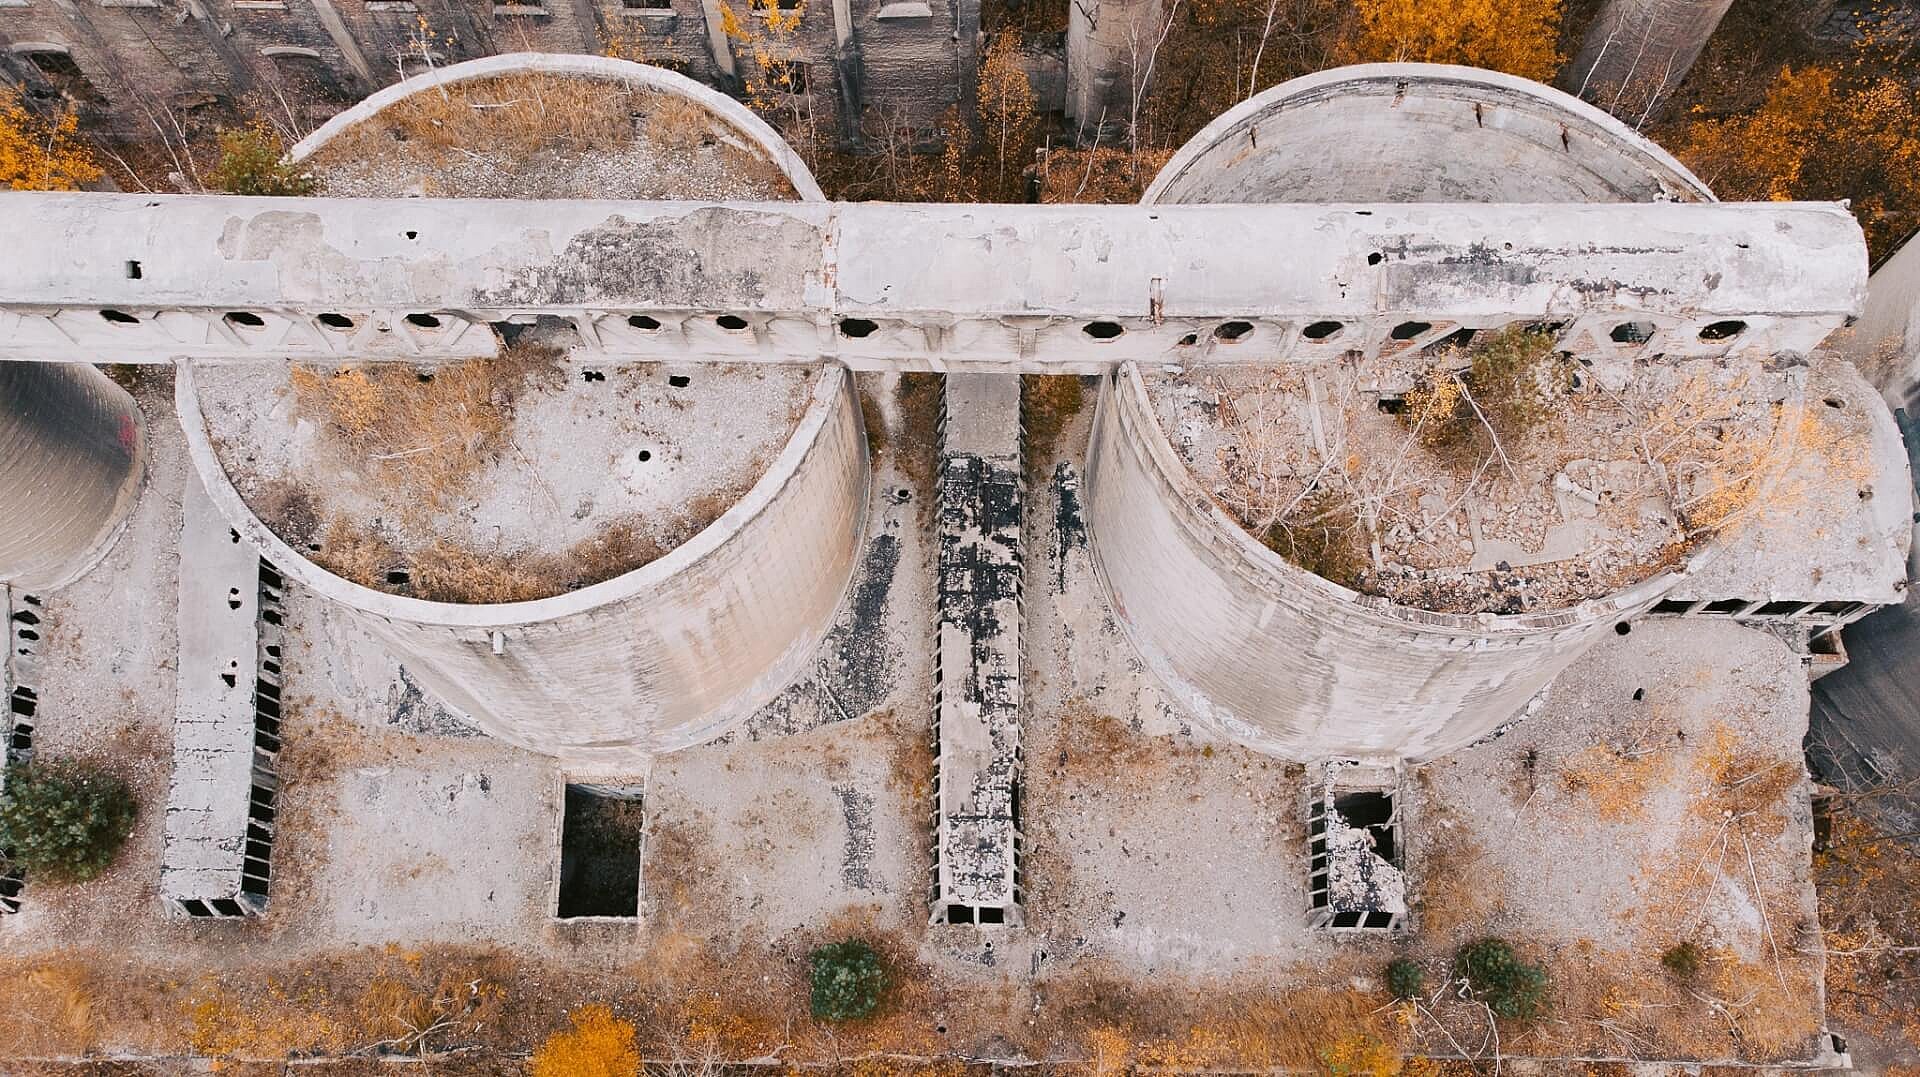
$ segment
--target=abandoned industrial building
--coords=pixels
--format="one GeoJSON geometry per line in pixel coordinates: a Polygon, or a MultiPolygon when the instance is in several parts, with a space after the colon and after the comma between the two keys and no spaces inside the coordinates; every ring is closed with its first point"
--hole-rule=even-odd
{"type": "MultiPolygon", "coordinates": [[[[1861,226],[1837,203],[1726,203],[1665,150],[1581,99],[1508,74],[1420,63],[1342,66],[1251,94],[1172,155],[1136,205],[833,203],[782,135],[711,85],[736,73],[719,3],[359,3],[199,0],[152,34],[150,5],[0,0],[6,71],[133,119],[134,102],[303,81],[330,117],[288,153],[314,184],[299,198],[0,191],[0,567],[10,624],[6,774],[58,753],[127,759],[140,812],[112,870],[79,884],[0,876],[0,947],[23,959],[101,950],[144,965],[196,1022],[185,1046],[137,1036],[30,1056],[363,1058],[454,1044],[492,997],[594,975],[594,991],[662,990],[709,1064],[844,1061],[774,1001],[812,943],[872,938],[913,1000],[863,1050],[902,1073],[909,1058],[1116,1068],[1038,1028],[1118,1021],[1167,983],[1196,1027],[1220,1007],[1377,1023],[1348,987],[1496,935],[1542,966],[1565,1018],[1521,1027],[1474,990],[1407,990],[1412,1055],[1534,1064],[1658,1062],[1814,1069],[1848,1062],[1826,1021],[1805,738],[1811,682],[1846,664],[1846,626],[1907,599],[1915,493],[1900,425],[1844,344],[1872,300],[1861,226]],[[250,994],[204,969],[466,948],[509,950],[527,981],[465,973],[430,1018],[365,1042],[302,1018],[329,989],[303,972],[250,994]],[[411,134],[409,112],[502,81],[632,120],[633,136],[596,153],[529,154],[488,133],[495,109],[439,142],[411,134]],[[644,34],[650,65],[594,54],[613,32],[644,34]]],[[[875,109],[930,129],[976,80],[972,3],[808,6],[798,30],[848,132],[875,109]]],[[[1132,4],[1077,6],[1054,82],[1068,115],[1099,124],[1132,4]]],[[[1279,1072],[1244,1023],[1219,1036],[1122,1035],[1129,1057],[1160,1072],[1279,1072]]]]}

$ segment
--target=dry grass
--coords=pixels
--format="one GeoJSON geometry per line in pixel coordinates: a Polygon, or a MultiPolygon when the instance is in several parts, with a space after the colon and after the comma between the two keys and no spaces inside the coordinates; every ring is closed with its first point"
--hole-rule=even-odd
{"type": "MultiPolygon", "coordinates": [[[[333,520],[319,543],[321,549],[313,552],[312,561],[336,575],[369,588],[388,589],[387,573],[401,565],[403,558],[394,545],[378,532],[360,527],[343,516],[333,520]]],[[[275,532],[287,535],[276,522],[275,532]]]]}
{"type": "Polygon", "coordinates": [[[316,161],[377,157],[402,140],[433,155],[491,147],[522,156],[553,150],[585,150],[624,144],[635,136],[633,113],[645,110],[648,95],[619,83],[565,76],[526,74],[471,81],[414,94],[382,110],[377,120],[352,127],[316,157],[316,161]]]}
{"type": "Polygon", "coordinates": [[[645,131],[650,142],[663,149],[684,153],[714,142],[716,138],[713,114],[702,105],[684,98],[661,95],[649,95],[650,107],[646,110],[645,131]]]}
{"type": "Polygon", "coordinates": [[[1569,790],[1583,795],[1600,818],[1610,822],[1630,821],[1643,816],[1650,794],[1665,786],[1672,771],[1673,757],[1663,744],[1623,749],[1611,744],[1601,743],[1591,745],[1576,752],[1560,764],[1560,777],[1569,790]]]}
{"type": "MultiPolygon", "coordinates": [[[[658,558],[668,549],[631,521],[616,521],[559,554],[519,550],[471,550],[439,539],[412,551],[401,551],[382,534],[337,517],[330,526],[313,559],[329,571],[364,586],[431,601],[482,604],[530,601],[597,584],[634,570],[658,558]],[[405,573],[404,583],[389,579],[389,572],[405,573]]],[[[686,534],[695,533],[731,505],[730,492],[721,492],[689,506],[694,526],[686,534]]]]}
{"type": "Polygon", "coordinates": [[[932,478],[940,447],[939,429],[944,407],[944,375],[929,373],[907,373],[900,376],[897,389],[897,408],[902,418],[901,429],[888,432],[899,453],[897,464],[909,477],[924,483],[932,478]]]}
{"type": "Polygon", "coordinates": [[[1077,416],[1084,406],[1084,393],[1080,377],[1071,375],[1057,376],[1022,374],[1021,379],[1021,417],[1026,440],[1026,454],[1029,465],[1042,469],[1051,459],[1055,451],[1055,443],[1063,429],[1077,416]]]}
{"type": "Polygon", "coordinates": [[[502,350],[497,356],[465,360],[426,371],[394,363],[343,367],[328,372],[298,365],[289,369],[295,411],[322,425],[328,440],[343,453],[348,462],[406,494],[406,502],[415,512],[432,513],[463,491],[469,479],[504,448],[517,398],[530,386],[562,377],[557,349],[525,344],[502,350]]]}

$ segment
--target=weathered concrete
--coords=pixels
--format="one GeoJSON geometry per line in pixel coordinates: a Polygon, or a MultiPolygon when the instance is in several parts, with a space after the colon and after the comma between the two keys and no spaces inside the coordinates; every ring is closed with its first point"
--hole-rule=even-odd
{"type": "Polygon", "coordinates": [[[1733,0],[1607,0],[1594,16],[1573,60],[1559,73],[1559,85],[1639,127],[1654,118],[1691,69],[1733,0]]]}
{"type": "Polygon", "coordinates": [[[1266,362],[1336,347],[1379,350],[1403,321],[1485,326],[1552,318],[1568,336],[1629,355],[1806,352],[1858,310],[1865,285],[1864,243],[1855,220],[1837,204],[1567,205],[1547,214],[1530,205],[990,206],[271,199],[0,193],[0,216],[22,248],[68,252],[65,257],[0,263],[0,358],[88,361],[104,352],[133,362],[193,358],[426,358],[492,354],[491,322],[550,313],[573,323],[581,354],[637,359],[840,360],[856,368],[1101,372],[1120,362],[1266,362]],[[1659,332],[1642,344],[1611,344],[1608,333],[1625,320],[1653,321],[1659,332]],[[1302,327],[1326,319],[1344,327],[1328,344],[1302,338],[1302,327]],[[1229,319],[1253,324],[1239,344],[1220,343],[1214,332],[1229,319]],[[1730,339],[1700,339],[1706,325],[1730,319],[1746,326],[1730,339]],[[320,315],[344,315],[351,325],[331,328],[320,315]]]}
{"type": "Polygon", "coordinates": [[[1161,429],[1137,369],[1129,365],[1103,383],[1089,455],[1086,497],[1092,545],[1118,618],[1147,665],[1185,708],[1238,741],[1283,758],[1429,759],[1470,743],[1514,717],[1560,670],[1618,623],[1646,609],[1706,555],[1676,572],[1662,573],[1610,598],[1556,611],[1516,615],[1432,613],[1360,594],[1299,568],[1261,544],[1207,495],[1180,461],[1161,429]]]}
{"type": "Polygon", "coordinates": [[[773,464],[745,495],[712,524],[660,559],[613,579],[548,599],[502,604],[460,606],[377,592],[330,574],[287,545],[248,509],[215,458],[194,387],[192,364],[177,370],[176,403],[195,467],[227,521],[291,579],[352,611],[425,685],[494,735],[516,745],[617,774],[644,772],[655,754],[707,740],[740,723],[807,667],[844,597],[864,538],[868,463],[860,413],[848,374],[834,367],[821,372],[806,414],[773,464]]]}
{"type": "Polygon", "coordinates": [[[144,469],[144,423],[129,394],[89,365],[0,364],[0,507],[0,583],[35,592],[54,590],[73,581],[100,560],[122,528],[140,492],[144,469]]]}
{"type": "MultiPolygon", "coordinates": [[[[260,555],[221,514],[197,475],[188,474],[183,495],[177,615],[178,636],[172,782],[168,799],[160,891],[172,911],[207,913],[218,907],[229,915],[264,909],[266,878],[248,881],[249,809],[259,765],[256,760],[256,691],[260,650],[260,555]]],[[[272,778],[262,773],[259,782],[271,788],[272,778]]]]}
{"type": "Polygon", "coordinates": [[[1376,64],[1338,68],[1295,79],[1257,94],[1220,116],[1181,148],[1156,177],[1142,201],[1155,204],[1210,202],[1519,202],[1585,203],[1713,200],[1709,189],[1672,156],[1609,115],[1579,99],[1531,81],[1486,70],[1432,64],[1376,64]]]}
{"type": "Polygon", "coordinates": [[[946,378],[945,421],[940,475],[936,717],[937,726],[935,872],[932,917],[934,923],[1020,923],[1021,917],[1019,798],[1021,754],[1024,559],[1021,530],[1024,487],[1019,378],[1007,375],[957,374],[946,378]]]}
{"type": "Polygon", "coordinates": [[[1069,0],[1065,113],[1083,138],[1090,141],[1096,130],[1124,130],[1135,122],[1165,28],[1162,0],[1069,0]]]}

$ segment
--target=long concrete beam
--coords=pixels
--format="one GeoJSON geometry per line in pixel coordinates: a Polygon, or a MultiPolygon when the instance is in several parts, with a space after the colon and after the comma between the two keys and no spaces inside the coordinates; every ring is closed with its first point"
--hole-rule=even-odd
{"type": "Polygon", "coordinates": [[[1582,344],[1703,355],[1735,349],[1803,353],[1860,311],[1866,278],[1865,243],[1853,218],[1837,204],[1365,205],[1058,206],[446,200],[287,199],[0,192],[0,223],[13,255],[0,261],[0,359],[153,363],[177,357],[287,359],[459,357],[494,351],[489,324],[557,317],[575,326],[583,352],[615,359],[840,360],[855,368],[1099,371],[1117,362],[1268,362],[1328,350],[1413,347],[1456,329],[1551,319],[1582,344]]]}

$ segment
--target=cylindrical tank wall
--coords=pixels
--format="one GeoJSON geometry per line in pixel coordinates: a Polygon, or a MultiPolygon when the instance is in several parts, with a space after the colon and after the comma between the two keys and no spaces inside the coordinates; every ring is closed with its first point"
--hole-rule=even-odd
{"type": "Polygon", "coordinates": [[[192,456],[217,506],[286,576],[354,613],[425,686],[475,719],[487,732],[511,743],[588,767],[642,768],[653,755],[712,739],[768,701],[810,663],[849,586],[864,533],[869,462],[852,377],[835,367],[821,373],[809,409],[774,464],[736,505],[691,540],[646,566],[608,581],[553,598],[499,605],[463,605],[431,602],[374,591],[329,574],[286,545],[246,507],[213,454],[189,366],[182,366],[176,393],[192,456]]]}
{"type": "MultiPolygon", "coordinates": [[[[430,691],[473,718],[489,734],[585,770],[608,774],[643,772],[655,755],[719,737],[807,669],[847,593],[864,536],[869,467],[860,411],[850,375],[836,367],[815,374],[811,400],[784,448],[746,494],[717,520],[657,560],[605,582],[546,599],[490,606],[431,602],[371,590],[335,576],[280,539],[246,506],[213,452],[190,364],[181,366],[176,402],[194,462],[216,504],[283,574],[349,611],[430,691]]],[[[781,137],[740,103],[672,72],[609,57],[524,53],[491,57],[436,70],[384,89],[314,132],[289,154],[298,161],[403,98],[459,82],[530,74],[613,81],[690,101],[736,130],[757,154],[783,173],[802,202],[823,200],[816,181],[781,137]]]]}
{"type": "Polygon", "coordinates": [[[1150,74],[1146,64],[1155,51],[1163,17],[1163,0],[1075,0],[1068,9],[1066,116],[1083,131],[1124,128],[1132,119],[1136,80],[1143,82],[1150,74]]]}
{"type": "MultiPolygon", "coordinates": [[[[1664,573],[1607,599],[1554,611],[1517,615],[1435,613],[1360,594],[1297,567],[1255,540],[1193,478],[1161,427],[1139,372],[1129,365],[1103,385],[1090,451],[1087,509],[1096,562],[1123,626],[1147,665],[1197,717],[1259,751],[1299,760],[1345,757],[1427,759],[1461,747],[1510,720],[1573,659],[1619,621],[1645,609],[1681,577],[1664,573]]],[[[1144,202],[1591,202],[1712,199],[1711,193],[1679,163],[1605,114],[1549,87],[1495,73],[1439,65],[1393,64],[1334,69],[1275,87],[1221,116],[1172,157],[1143,198],[1144,202]]]]}
{"type": "Polygon", "coordinates": [[[1425,64],[1377,64],[1334,69],[1284,83],[1243,102],[1200,131],[1162,169],[1142,200],[1149,203],[1383,202],[1618,202],[1711,200],[1711,192],[1678,161],[1604,112],[1561,92],[1527,80],[1477,69],[1425,64]]]}
{"type": "Polygon", "coordinates": [[[1654,116],[1690,71],[1731,4],[1731,0],[1606,0],[1589,26],[1573,61],[1561,73],[1557,82],[1563,88],[1637,124],[1654,116]]]}
{"type": "Polygon", "coordinates": [[[103,556],[137,501],[144,470],[144,429],[139,409],[129,394],[93,367],[75,364],[0,362],[0,583],[26,590],[52,590],[78,578],[103,556]]]}
{"type": "Polygon", "coordinates": [[[1092,549],[1121,623],[1150,669],[1194,715],[1253,748],[1286,758],[1429,758],[1468,744],[1517,714],[1548,681],[1616,622],[1651,605],[1678,577],[1660,577],[1609,600],[1546,613],[1517,616],[1435,614],[1357,594],[1291,564],[1261,544],[1213,502],[1187,470],[1160,427],[1137,370],[1130,364],[1104,380],[1096,414],[1086,486],[1092,549]]]}

